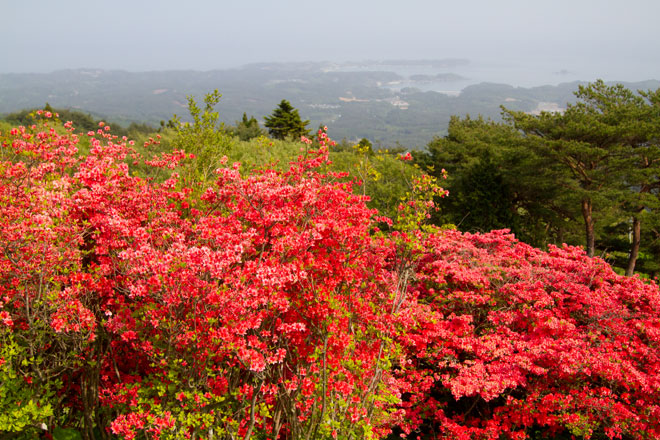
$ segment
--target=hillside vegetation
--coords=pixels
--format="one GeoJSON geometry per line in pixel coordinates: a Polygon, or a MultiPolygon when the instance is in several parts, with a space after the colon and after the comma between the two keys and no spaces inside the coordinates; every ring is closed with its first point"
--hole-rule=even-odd
{"type": "Polygon", "coordinates": [[[114,133],[102,120],[82,131],[52,108],[23,114],[25,125],[0,122],[0,432],[1,438],[108,439],[503,439],[648,439],[660,437],[660,290],[653,280],[660,155],[660,90],[637,93],[599,82],[582,87],[565,112],[534,115],[505,109],[504,122],[454,117],[448,135],[433,141],[424,155],[403,151],[378,151],[367,138],[354,145],[332,142],[325,126],[309,137],[272,139],[257,131],[247,115],[230,127],[215,110],[220,94],[208,94],[202,103],[188,99],[189,124],[174,117],[154,132],[135,130],[136,139],[114,133]],[[596,253],[618,241],[625,260],[618,271],[643,268],[643,275],[623,276],[596,253]],[[584,242],[584,248],[559,242],[584,242]]]}
{"type": "MultiPolygon", "coordinates": [[[[235,69],[200,72],[193,71],[133,72],[81,69],[41,74],[0,74],[0,114],[43,106],[46,101],[56,108],[70,108],[91,113],[95,118],[126,126],[133,122],[159,126],[161,121],[167,122],[175,113],[190,123],[187,111],[187,96],[191,95],[201,101],[206,93],[219,88],[223,95],[219,110],[223,123],[230,124],[241,119],[243,113],[254,115],[261,124],[282,99],[287,99],[313,127],[328,125],[332,138],[354,142],[366,137],[379,148],[392,148],[401,145],[411,149],[421,149],[436,136],[445,135],[451,116],[479,115],[499,121],[501,104],[513,110],[534,111],[550,104],[562,109],[566,103],[574,101],[573,93],[582,82],[529,88],[487,83],[468,85],[457,97],[424,89],[424,82],[418,83],[392,71],[395,60],[372,67],[373,71],[341,71],[337,65],[326,63],[300,63],[254,64],[235,69]],[[406,87],[397,87],[405,81],[412,83],[406,87]]],[[[439,72],[448,72],[458,60],[438,60],[427,65],[439,72]]],[[[625,84],[631,90],[659,88],[660,81],[625,84]]]]}

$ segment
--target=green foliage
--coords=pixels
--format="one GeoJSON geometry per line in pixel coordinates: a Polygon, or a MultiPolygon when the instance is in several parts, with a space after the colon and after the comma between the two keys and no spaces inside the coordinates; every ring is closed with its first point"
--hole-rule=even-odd
{"type": "Polygon", "coordinates": [[[608,86],[600,81],[579,88],[575,95],[578,102],[567,104],[565,112],[542,112],[538,115],[503,109],[505,122],[499,123],[490,120],[452,117],[447,136],[430,142],[427,154],[419,157],[419,163],[437,175],[441,166],[449,172],[448,188],[452,196],[440,202],[442,210],[435,218],[437,224],[452,223],[467,231],[484,231],[503,228],[511,229],[520,239],[536,246],[545,246],[550,243],[585,244],[589,255],[596,255],[596,249],[632,275],[637,258],[644,272],[652,275],[658,272],[658,219],[660,183],[660,91],[635,93],[620,85],[608,86]]]}
{"type": "Polygon", "coordinates": [[[495,229],[510,228],[514,230],[518,229],[517,224],[516,212],[512,209],[515,205],[510,187],[505,183],[503,174],[487,155],[481,161],[470,166],[455,179],[452,192],[454,196],[450,202],[452,207],[465,213],[461,221],[461,227],[466,230],[483,232],[495,229]]]}
{"type": "Polygon", "coordinates": [[[235,142],[234,146],[228,156],[229,162],[237,162],[241,163],[241,169],[244,171],[272,166],[276,169],[285,170],[289,168],[291,162],[295,160],[297,156],[306,153],[303,145],[299,142],[291,140],[284,140],[272,139],[264,136],[260,136],[246,141],[241,141],[235,142]]]}
{"type": "MultiPolygon", "coordinates": [[[[204,390],[204,384],[197,382],[186,372],[181,359],[168,359],[170,369],[166,375],[156,375],[142,378],[152,385],[148,387],[140,386],[139,382],[123,386],[122,393],[128,396],[135,396],[130,405],[122,405],[118,407],[127,413],[132,411],[144,414],[149,414],[147,427],[163,423],[164,427],[156,434],[152,434],[146,438],[157,438],[165,440],[176,440],[190,438],[190,434],[201,435],[201,439],[214,435],[220,438],[227,434],[223,428],[225,421],[230,418],[232,414],[226,401],[232,399],[199,390],[204,390]],[[172,427],[165,427],[171,423],[172,427]]],[[[213,374],[210,370],[206,374],[213,374]]]]}
{"type": "Polygon", "coordinates": [[[242,141],[247,141],[251,139],[256,138],[265,134],[264,130],[260,128],[258,121],[253,116],[248,119],[247,114],[243,112],[243,116],[240,121],[236,121],[236,125],[231,131],[233,135],[237,137],[242,141]]]}
{"type": "Polygon", "coordinates": [[[119,126],[116,129],[113,124],[113,132],[121,136],[124,135],[130,139],[135,139],[139,137],[151,134],[155,132],[156,128],[150,125],[145,123],[141,123],[131,122],[125,130],[123,127],[119,126]]]}
{"type": "Polygon", "coordinates": [[[306,127],[309,123],[309,120],[302,121],[298,111],[286,100],[282,100],[278,106],[270,116],[265,117],[265,125],[268,129],[271,137],[282,140],[290,137],[294,139],[298,139],[302,136],[308,135],[309,131],[306,127]]]}
{"type": "Polygon", "coordinates": [[[567,221],[575,214],[566,209],[561,193],[561,178],[552,162],[539,157],[520,133],[510,126],[481,118],[453,118],[450,123],[448,135],[434,140],[428,147],[428,154],[418,156],[418,163],[437,177],[441,177],[443,168],[448,174],[446,186],[451,196],[439,201],[440,211],[434,215],[435,224],[455,224],[462,230],[472,232],[508,228],[524,241],[539,246],[554,242],[563,242],[571,230],[567,221]],[[544,169],[544,175],[538,172],[544,169]]]}
{"type": "Polygon", "coordinates": [[[365,150],[366,153],[373,154],[373,146],[372,142],[365,138],[362,138],[358,143],[357,145],[360,149],[365,150]]]}
{"type": "Polygon", "coordinates": [[[600,80],[585,86],[580,86],[576,94],[578,101],[574,104],[569,104],[563,113],[543,112],[537,116],[514,111],[504,110],[505,118],[511,125],[525,133],[536,153],[540,156],[554,161],[562,167],[567,185],[578,200],[585,228],[586,247],[589,255],[594,255],[599,231],[606,225],[631,221],[632,236],[626,273],[632,276],[641,240],[641,225],[648,213],[660,208],[657,195],[660,184],[660,148],[658,127],[660,123],[659,91],[634,93],[620,84],[609,86],[600,80]]]}
{"type": "Polygon", "coordinates": [[[188,96],[188,109],[193,120],[192,123],[180,122],[179,118],[175,115],[173,119],[176,134],[172,142],[173,149],[184,151],[188,154],[192,154],[195,159],[186,171],[186,178],[205,182],[213,177],[213,171],[221,165],[223,156],[229,153],[234,143],[232,137],[226,130],[223,123],[219,121],[219,113],[213,110],[221,98],[220,92],[217,90],[204,96],[204,109],[199,107],[192,96],[188,96]]]}
{"type": "Polygon", "coordinates": [[[380,214],[395,219],[398,214],[398,207],[413,187],[413,182],[423,174],[421,170],[404,161],[400,160],[399,155],[386,150],[373,151],[369,145],[363,143],[353,146],[353,151],[345,151],[331,152],[330,156],[333,171],[347,172],[361,183],[355,190],[371,199],[367,205],[378,210],[380,214]]]}
{"type": "Polygon", "coordinates": [[[33,366],[38,365],[39,360],[27,354],[25,348],[18,345],[9,331],[3,330],[0,339],[0,437],[4,434],[20,434],[28,438],[35,438],[42,429],[42,423],[47,422],[49,417],[53,416],[53,408],[50,402],[54,394],[50,389],[49,384],[33,384],[34,379],[30,372],[33,366]]]}
{"type": "Polygon", "coordinates": [[[5,135],[13,128],[13,124],[10,123],[6,121],[0,120],[0,142],[2,142],[4,135],[5,135]]]}

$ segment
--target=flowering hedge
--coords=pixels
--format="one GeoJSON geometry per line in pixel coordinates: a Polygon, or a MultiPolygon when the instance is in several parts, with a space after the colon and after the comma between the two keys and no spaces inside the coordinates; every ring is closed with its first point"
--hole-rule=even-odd
{"type": "Polygon", "coordinates": [[[16,128],[2,138],[0,178],[0,433],[32,435],[41,430],[76,429],[86,438],[196,438],[257,439],[382,438],[390,434],[411,438],[524,438],[533,434],[646,438],[659,437],[658,383],[659,293],[656,285],[618,276],[601,260],[588,258],[577,248],[554,248],[546,253],[520,243],[502,231],[473,235],[421,226],[434,194],[445,194],[426,176],[417,183],[394,224],[368,208],[345,175],[324,172],[328,159],[325,134],[319,136],[320,149],[304,153],[285,171],[264,170],[243,173],[240,166],[222,161],[213,185],[184,182],[177,174],[196,160],[181,150],[144,160],[105,126],[87,134],[92,147],[85,157],[77,153],[78,137],[68,123],[66,132],[52,128],[46,113],[43,125],[16,128]],[[161,182],[132,175],[127,164],[137,162],[161,169],[169,175],[161,182]]]}

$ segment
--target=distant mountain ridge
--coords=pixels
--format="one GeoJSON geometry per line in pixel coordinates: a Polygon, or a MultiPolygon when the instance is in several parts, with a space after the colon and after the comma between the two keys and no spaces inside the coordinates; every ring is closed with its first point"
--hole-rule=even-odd
{"type": "MultiPolygon", "coordinates": [[[[42,106],[47,102],[53,107],[78,109],[117,123],[144,122],[155,125],[168,120],[175,114],[187,120],[187,96],[192,95],[199,99],[212,90],[217,89],[224,95],[216,109],[224,121],[231,124],[240,119],[244,112],[263,122],[263,116],[269,115],[282,99],[287,99],[299,110],[302,117],[311,121],[310,126],[313,130],[320,124],[328,124],[332,138],[354,140],[365,137],[382,146],[402,145],[409,148],[422,147],[434,137],[444,134],[451,115],[479,114],[495,119],[499,118],[501,104],[512,109],[532,112],[544,106],[560,108],[573,99],[579,83],[574,82],[551,86],[524,88],[500,84],[484,83],[466,87],[457,97],[407,86],[399,90],[387,86],[411,79],[391,71],[343,71],[334,63],[261,63],[234,69],[201,72],[189,70],[173,71],[131,72],[116,70],[86,69],[63,70],[45,74],[0,74],[0,114],[42,106]]],[[[660,88],[660,81],[653,80],[637,83],[624,83],[628,88],[645,90],[660,88]]],[[[420,84],[431,79],[449,80],[458,78],[450,72],[443,70],[432,77],[416,77],[420,84]]],[[[441,69],[466,60],[429,60],[427,65],[441,69]]],[[[398,61],[394,60],[377,64],[384,68],[398,61]]]]}

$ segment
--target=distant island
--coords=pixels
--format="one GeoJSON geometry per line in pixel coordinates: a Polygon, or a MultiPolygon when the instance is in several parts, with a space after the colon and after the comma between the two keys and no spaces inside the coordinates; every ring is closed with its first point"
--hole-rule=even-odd
{"type": "Polygon", "coordinates": [[[444,59],[429,59],[407,60],[403,59],[377,60],[369,60],[357,62],[352,62],[340,63],[340,65],[349,66],[358,66],[362,67],[375,66],[424,66],[436,69],[456,68],[455,67],[468,65],[471,62],[467,59],[459,58],[448,58],[444,59]]]}

